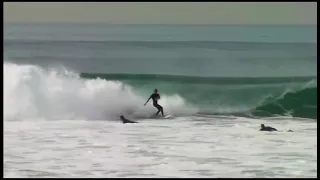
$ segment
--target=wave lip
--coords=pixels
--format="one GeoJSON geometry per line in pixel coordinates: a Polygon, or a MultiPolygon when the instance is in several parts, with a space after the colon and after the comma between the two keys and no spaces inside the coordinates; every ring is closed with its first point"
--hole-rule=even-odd
{"type": "Polygon", "coordinates": [[[127,74],[121,73],[123,74],[112,73],[108,74],[102,73],[82,73],[79,75],[83,78],[91,79],[100,78],[110,80],[120,80],[135,81],[133,80],[142,81],[159,81],[183,83],[202,83],[207,84],[211,83],[216,84],[263,84],[293,82],[304,82],[309,81],[316,78],[315,76],[307,76],[275,77],[206,77],[196,76],[176,75],[154,74],[127,74]]]}
{"type": "Polygon", "coordinates": [[[272,98],[268,100],[267,100],[260,106],[259,106],[252,111],[252,114],[256,116],[261,116],[266,117],[278,115],[279,116],[285,116],[283,115],[289,116],[305,118],[317,119],[317,88],[315,87],[311,87],[313,88],[308,88],[293,92],[288,92],[281,96],[272,98]]]}

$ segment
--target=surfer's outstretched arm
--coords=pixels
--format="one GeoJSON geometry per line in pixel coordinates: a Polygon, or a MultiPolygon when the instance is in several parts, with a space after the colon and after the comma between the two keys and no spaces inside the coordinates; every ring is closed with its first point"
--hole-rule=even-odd
{"type": "Polygon", "coordinates": [[[151,95],[144,105],[145,106],[151,98],[151,95]]]}

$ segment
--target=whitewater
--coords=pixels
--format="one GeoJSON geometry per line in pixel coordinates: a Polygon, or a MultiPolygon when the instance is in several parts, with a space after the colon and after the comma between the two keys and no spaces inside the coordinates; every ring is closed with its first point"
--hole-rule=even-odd
{"type": "MultiPolygon", "coordinates": [[[[119,81],[107,81],[99,78],[90,80],[82,79],[76,73],[63,69],[56,69],[47,71],[39,67],[31,65],[25,65],[21,66],[14,64],[4,64],[4,94],[4,115],[5,119],[24,119],[28,118],[49,119],[86,119],[84,120],[98,119],[103,120],[107,118],[117,118],[122,114],[135,112],[135,115],[148,117],[154,111],[153,107],[148,106],[142,110],[144,103],[149,96],[143,97],[135,95],[131,87],[119,81]]],[[[177,95],[173,96],[164,96],[160,102],[166,107],[167,115],[173,112],[180,114],[190,114],[195,113],[196,109],[187,107],[184,103],[183,99],[177,95]]]]}

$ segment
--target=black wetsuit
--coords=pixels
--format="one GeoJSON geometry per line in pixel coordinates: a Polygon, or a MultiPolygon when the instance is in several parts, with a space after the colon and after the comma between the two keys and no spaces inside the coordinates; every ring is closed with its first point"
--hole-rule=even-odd
{"type": "Polygon", "coordinates": [[[277,131],[277,129],[267,126],[264,126],[264,127],[259,130],[261,131],[277,131]]]}
{"type": "Polygon", "coordinates": [[[158,115],[159,113],[160,112],[161,112],[163,116],[163,107],[159,105],[157,101],[158,101],[159,98],[160,100],[160,95],[157,93],[153,93],[150,97],[153,101],[153,106],[157,108],[158,110],[159,111],[155,114],[158,115]]]}

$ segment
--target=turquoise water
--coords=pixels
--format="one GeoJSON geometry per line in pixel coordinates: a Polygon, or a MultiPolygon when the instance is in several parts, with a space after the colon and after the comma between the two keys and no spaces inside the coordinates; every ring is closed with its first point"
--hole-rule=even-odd
{"type": "Polygon", "coordinates": [[[316,26],[284,25],[248,25],[244,26],[236,25],[95,25],[81,25],[59,24],[50,25],[28,24],[5,24],[4,29],[4,57],[5,63],[21,65],[29,64],[36,65],[46,70],[54,68],[59,69],[63,68],[76,73],[83,79],[95,79],[100,78],[112,81],[120,81],[125,85],[133,88],[134,93],[141,98],[147,98],[154,88],[158,88],[163,95],[177,95],[184,99],[185,103],[199,109],[197,113],[250,115],[259,116],[292,116],[312,118],[316,118],[317,105],[316,101],[317,59],[317,43],[316,26]]]}

